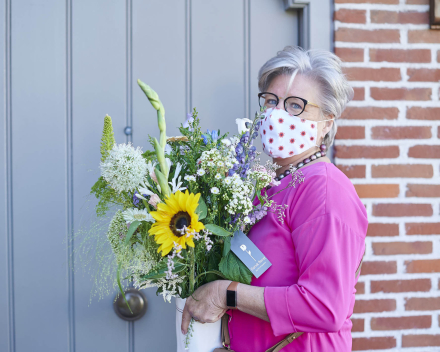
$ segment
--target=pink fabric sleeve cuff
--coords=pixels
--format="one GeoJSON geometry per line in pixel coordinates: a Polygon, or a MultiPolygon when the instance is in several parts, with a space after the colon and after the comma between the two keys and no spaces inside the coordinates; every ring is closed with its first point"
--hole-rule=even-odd
{"type": "Polygon", "coordinates": [[[296,328],[291,319],[290,314],[289,307],[287,301],[287,293],[288,287],[276,287],[266,286],[264,292],[264,299],[265,305],[272,329],[275,336],[278,336],[287,334],[297,332],[296,328]]]}

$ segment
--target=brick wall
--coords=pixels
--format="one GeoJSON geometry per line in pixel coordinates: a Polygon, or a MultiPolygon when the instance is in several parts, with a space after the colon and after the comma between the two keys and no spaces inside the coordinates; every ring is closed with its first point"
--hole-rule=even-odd
{"type": "Polygon", "coordinates": [[[344,62],[344,68],[355,90],[355,97],[340,120],[335,147],[336,164],[352,181],[367,210],[370,224],[368,229],[365,261],[357,288],[357,298],[353,318],[353,350],[371,350],[440,351],[440,218],[439,214],[440,184],[440,105],[439,96],[440,64],[440,31],[428,30],[428,0],[335,0],[335,51],[344,62]]]}

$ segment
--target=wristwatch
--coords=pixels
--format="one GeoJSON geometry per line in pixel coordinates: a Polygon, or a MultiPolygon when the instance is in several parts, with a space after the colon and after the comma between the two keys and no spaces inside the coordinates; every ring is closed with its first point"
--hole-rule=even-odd
{"type": "Polygon", "coordinates": [[[237,290],[238,282],[232,281],[229,285],[227,289],[226,296],[227,309],[237,309],[237,290]]]}

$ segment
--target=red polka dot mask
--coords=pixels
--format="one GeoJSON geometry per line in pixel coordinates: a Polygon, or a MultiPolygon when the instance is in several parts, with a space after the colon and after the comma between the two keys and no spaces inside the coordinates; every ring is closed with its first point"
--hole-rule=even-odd
{"type": "Polygon", "coordinates": [[[261,121],[259,130],[264,152],[271,157],[276,158],[286,158],[303,153],[309,149],[317,146],[317,121],[308,120],[292,115],[283,109],[277,108],[272,108],[266,110],[261,121]]]}

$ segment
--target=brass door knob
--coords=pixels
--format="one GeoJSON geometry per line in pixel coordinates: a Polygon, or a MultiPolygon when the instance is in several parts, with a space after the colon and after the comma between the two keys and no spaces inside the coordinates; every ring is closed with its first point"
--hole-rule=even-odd
{"type": "Polygon", "coordinates": [[[122,319],[128,321],[134,321],[139,319],[143,317],[147,310],[148,303],[146,298],[144,294],[138,290],[133,288],[125,290],[125,296],[130,307],[132,312],[131,313],[122,295],[120,294],[117,296],[113,304],[114,309],[116,314],[122,319]]]}

